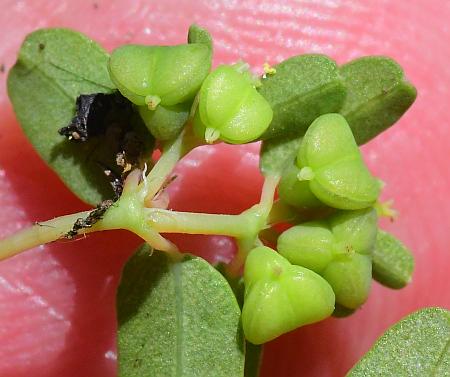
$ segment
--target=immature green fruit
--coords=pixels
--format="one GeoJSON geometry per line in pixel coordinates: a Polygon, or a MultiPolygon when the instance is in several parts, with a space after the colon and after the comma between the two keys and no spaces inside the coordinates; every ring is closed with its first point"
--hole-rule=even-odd
{"type": "Polygon", "coordinates": [[[309,222],[295,226],[282,233],[278,240],[277,248],[282,255],[292,263],[312,270],[322,275],[332,287],[336,295],[336,302],[349,309],[356,309],[365,302],[369,294],[372,275],[372,254],[377,234],[377,215],[373,208],[354,211],[341,211],[331,216],[328,220],[309,222]]]}
{"type": "Polygon", "coordinates": [[[125,45],[114,50],[109,61],[109,71],[112,80],[122,94],[135,104],[139,106],[147,105],[149,109],[155,109],[158,104],[170,106],[190,100],[195,96],[211,67],[211,55],[209,47],[202,43],[195,43],[175,46],[157,46],[125,45]]]}
{"type": "Polygon", "coordinates": [[[172,140],[180,133],[188,119],[191,106],[189,102],[187,103],[179,104],[172,106],[159,106],[154,110],[149,110],[147,106],[138,106],[139,112],[145,124],[155,138],[162,141],[172,140]]]}
{"type": "Polygon", "coordinates": [[[230,66],[222,65],[208,75],[201,87],[199,97],[199,107],[194,120],[194,131],[200,138],[204,138],[208,144],[220,139],[228,143],[237,144],[246,143],[257,139],[268,127],[272,119],[273,113],[269,104],[256,90],[253,81],[248,72],[242,72],[242,66],[230,66]]]}
{"type": "Polygon", "coordinates": [[[353,252],[366,255],[372,255],[377,236],[378,229],[377,224],[378,220],[377,211],[373,208],[367,208],[367,209],[351,211],[340,211],[330,217],[328,222],[331,230],[336,240],[341,246],[340,252],[343,254],[347,254],[353,252]]]}
{"type": "Polygon", "coordinates": [[[300,169],[296,165],[292,165],[283,172],[278,189],[279,198],[288,204],[300,209],[323,207],[324,205],[312,192],[308,181],[298,179],[298,174],[300,173],[300,169]]]}
{"type": "Polygon", "coordinates": [[[325,270],[322,275],[331,286],[336,296],[336,302],[345,307],[351,309],[356,309],[365,303],[370,293],[372,277],[372,261],[370,256],[358,254],[357,253],[351,256],[343,255],[335,259],[325,270]]]}
{"type": "Polygon", "coordinates": [[[309,186],[314,195],[324,203],[332,207],[340,209],[360,209],[372,206],[378,198],[380,187],[379,183],[371,174],[365,165],[350,128],[344,117],[338,114],[327,114],[319,117],[311,124],[302,141],[297,157],[297,164],[300,169],[298,176],[299,180],[309,181],[309,186]]]}
{"type": "Polygon", "coordinates": [[[330,316],[334,309],[335,296],[332,289],[324,279],[314,272],[299,266],[291,265],[288,261],[273,250],[267,247],[257,247],[251,251],[246,261],[244,274],[245,290],[245,296],[242,314],[242,320],[245,336],[251,343],[260,344],[267,342],[283,334],[301,326],[322,320],[330,316]]]}
{"type": "Polygon", "coordinates": [[[312,221],[295,226],[283,232],[279,237],[277,243],[277,248],[278,252],[292,263],[312,270],[320,275],[333,259],[333,250],[334,246],[337,242],[326,221],[312,221]]]}

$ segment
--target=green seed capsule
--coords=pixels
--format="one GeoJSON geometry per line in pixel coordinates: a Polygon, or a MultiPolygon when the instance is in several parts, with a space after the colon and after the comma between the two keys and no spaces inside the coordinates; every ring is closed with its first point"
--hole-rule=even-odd
{"type": "Polygon", "coordinates": [[[191,106],[190,102],[171,106],[159,106],[154,110],[149,110],[147,106],[138,106],[139,112],[145,124],[155,138],[162,141],[172,140],[180,133],[188,119],[191,106]]]}
{"type": "Polygon", "coordinates": [[[341,211],[330,217],[329,222],[331,230],[337,242],[344,246],[345,249],[361,254],[372,255],[376,241],[378,229],[377,225],[378,217],[375,209],[371,208],[354,211],[341,211]]]}
{"type": "Polygon", "coordinates": [[[200,89],[199,106],[194,122],[194,131],[200,138],[204,138],[208,144],[220,139],[228,143],[237,144],[246,143],[257,139],[268,127],[272,119],[273,113],[269,104],[256,90],[253,82],[248,72],[240,72],[241,67],[221,65],[207,76],[200,89]]]}
{"type": "Polygon", "coordinates": [[[277,246],[278,252],[292,263],[298,265],[308,268],[319,274],[326,268],[333,259],[333,249],[336,241],[326,222],[309,222],[295,226],[283,232],[278,239],[277,246]]]}
{"type": "Polygon", "coordinates": [[[288,204],[300,209],[323,207],[324,205],[312,192],[309,185],[309,182],[305,180],[301,181],[297,178],[301,170],[295,165],[292,166],[284,171],[278,187],[278,194],[281,199],[288,204]]]}
{"type": "Polygon", "coordinates": [[[310,189],[317,198],[329,206],[340,209],[360,209],[372,206],[378,197],[380,189],[379,183],[370,173],[365,164],[346,120],[340,114],[327,114],[319,117],[311,124],[302,141],[297,158],[297,164],[300,169],[298,176],[299,180],[308,181],[310,189]]]}
{"type": "Polygon", "coordinates": [[[294,264],[308,268],[320,274],[329,282],[336,294],[336,302],[349,309],[355,309],[364,303],[368,296],[370,290],[372,258],[372,254],[377,234],[377,218],[376,211],[372,208],[354,211],[340,211],[333,215],[326,221],[314,221],[295,226],[282,233],[278,239],[277,247],[281,255],[294,264]]]}
{"type": "Polygon", "coordinates": [[[258,247],[251,251],[246,261],[244,274],[245,290],[245,296],[242,314],[242,320],[245,336],[251,343],[262,344],[298,327],[325,319],[333,313],[335,296],[329,284],[319,275],[303,267],[292,265],[284,258],[268,247],[258,247]]]}
{"type": "Polygon", "coordinates": [[[109,71],[112,80],[122,94],[139,107],[146,105],[150,109],[155,109],[158,104],[170,106],[190,100],[194,97],[208,73],[211,65],[211,54],[210,49],[207,45],[199,43],[174,46],[155,46],[125,45],[114,50],[109,60],[109,71]]]}
{"type": "Polygon", "coordinates": [[[355,254],[352,256],[342,256],[333,261],[325,270],[322,275],[331,286],[336,296],[336,302],[349,309],[356,309],[365,303],[369,295],[371,286],[372,274],[372,262],[370,256],[355,254]]]}

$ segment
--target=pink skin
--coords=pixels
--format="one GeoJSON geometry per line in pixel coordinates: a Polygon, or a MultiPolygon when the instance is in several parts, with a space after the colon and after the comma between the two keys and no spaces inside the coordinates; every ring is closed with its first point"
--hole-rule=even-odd
{"type": "MultiPolygon", "coordinates": [[[[86,1],[28,1],[2,0],[0,59],[8,71],[25,34],[37,28],[61,26],[75,28],[89,35],[109,49],[127,42],[162,44],[178,43],[184,40],[189,24],[196,21],[210,29],[215,40],[215,62],[232,62],[242,57],[260,70],[265,61],[273,63],[296,53],[315,52],[328,54],[342,63],[361,55],[383,54],[392,56],[403,65],[409,78],[418,87],[419,97],[413,108],[394,128],[364,147],[365,157],[373,172],[388,183],[383,197],[394,199],[401,216],[393,223],[383,222],[384,228],[393,232],[414,250],[417,265],[412,285],[401,291],[392,291],[375,284],[369,301],[356,315],[344,320],[332,319],[294,331],[267,345],[262,376],[342,376],[386,328],[408,313],[424,306],[450,307],[450,292],[448,288],[450,207],[447,203],[450,190],[450,170],[448,166],[450,131],[449,99],[450,73],[448,67],[450,6],[444,1],[417,0],[411,1],[320,1],[288,2],[266,1],[191,1],[168,0],[159,2],[90,0],[86,1]]],[[[73,376],[110,377],[116,374],[114,298],[121,267],[140,240],[125,232],[90,235],[86,240],[57,243],[30,251],[0,264],[0,376],[69,377],[73,376]]],[[[0,179],[1,237],[35,221],[87,209],[85,205],[75,198],[37,156],[19,128],[5,93],[6,73],[0,73],[0,179]]],[[[257,201],[262,181],[257,169],[258,146],[232,146],[218,145],[192,152],[177,168],[178,178],[170,188],[172,209],[236,214],[257,201]]],[[[174,240],[185,250],[191,250],[212,260],[228,258],[234,250],[233,242],[224,237],[176,236],[174,240]]]]}

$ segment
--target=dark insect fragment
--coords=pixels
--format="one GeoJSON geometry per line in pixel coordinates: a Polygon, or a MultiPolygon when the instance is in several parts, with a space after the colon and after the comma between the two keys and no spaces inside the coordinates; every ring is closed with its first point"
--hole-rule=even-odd
{"type": "Polygon", "coordinates": [[[106,211],[113,205],[114,201],[110,200],[106,200],[98,204],[96,208],[90,212],[86,218],[78,218],[75,222],[71,230],[65,234],[65,238],[72,239],[79,234],[79,231],[83,229],[92,227],[97,221],[101,220],[106,211]]]}
{"type": "Polygon", "coordinates": [[[116,201],[121,195],[123,190],[124,179],[123,176],[115,171],[111,168],[104,165],[100,162],[96,162],[103,170],[103,172],[108,179],[111,186],[114,192],[115,198],[116,201]]]}
{"type": "Polygon", "coordinates": [[[105,132],[105,131],[108,126],[108,115],[113,109],[120,108],[125,110],[129,105],[126,100],[119,94],[110,94],[96,93],[94,94],[83,94],[78,97],[76,101],[76,114],[68,126],[60,128],[58,132],[62,135],[66,136],[69,140],[86,141],[91,136],[96,136],[105,132]]]}
{"type": "MultiPolygon", "coordinates": [[[[135,168],[142,169],[144,164],[151,158],[151,154],[154,147],[154,138],[146,127],[139,115],[135,110],[132,103],[116,91],[110,94],[98,93],[80,95],[76,100],[75,106],[76,110],[75,115],[68,125],[58,130],[58,133],[67,137],[66,143],[71,143],[70,149],[75,152],[79,150],[83,165],[90,166],[94,164],[99,167],[98,174],[105,176],[114,192],[114,196],[116,200],[120,197],[124,180],[129,172],[135,168]]],[[[109,193],[102,197],[109,199],[113,196],[109,193]]]]}

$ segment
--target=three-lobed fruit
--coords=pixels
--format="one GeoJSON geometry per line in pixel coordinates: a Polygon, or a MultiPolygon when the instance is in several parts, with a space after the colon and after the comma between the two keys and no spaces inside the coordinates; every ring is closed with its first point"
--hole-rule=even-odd
{"type": "Polygon", "coordinates": [[[380,187],[379,183],[370,173],[363,160],[350,128],[344,117],[339,114],[326,114],[317,118],[308,129],[301,143],[296,162],[300,170],[298,174],[299,180],[308,181],[311,192],[321,201],[334,208],[350,210],[366,208],[372,206],[378,198],[380,187]]]}
{"type": "Polygon", "coordinates": [[[310,269],[323,276],[332,287],[336,295],[336,302],[347,308],[356,309],[365,302],[369,294],[372,276],[372,252],[375,244],[377,232],[377,215],[373,208],[354,211],[340,211],[333,215],[327,220],[308,222],[292,227],[281,234],[278,240],[277,248],[282,255],[292,263],[310,269]]]}
{"type": "Polygon", "coordinates": [[[267,128],[272,120],[273,112],[269,104],[255,88],[254,80],[246,70],[242,71],[242,65],[229,66],[222,65],[208,75],[201,87],[199,94],[199,104],[194,121],[194,133],[208,143],[212,143],[219,139],[232,144],[238,144],[250,142],[258,138],[267,128]]]}
{"type": "Polygon", "coordinates": [[[111,79],[122,94],[135,104],[139,106],[147,106],[150,110],[155,109],[158,105],[171,106],[191,100],[195,96],[211,67],[211,52],[209,47],[202,43],[193,43],[174,46],[159,46],[125,45],[118,48],[112,52],[108,66],[111,79]]]}
{"type": "Polygon", "coordinates": [[[331,287],[321,276],[310,270],[300,266],[292,265],[289,261],[273,250],[264,246],[253,249],[249,254],[246,261],[244,273],[245,291],[245,296],[242,314],[242,320],[244,332],[247,339],[254,344],[262,344],[298,327],[325,319],[334,311],[335,296],[331,287]]]}

